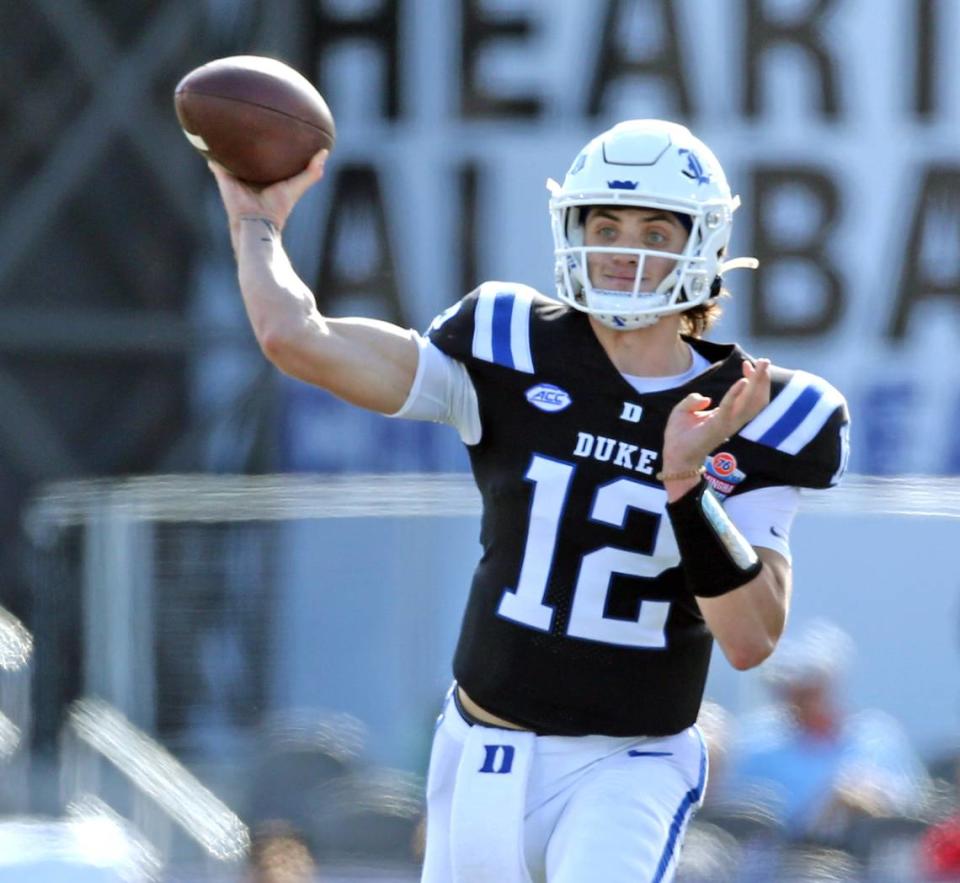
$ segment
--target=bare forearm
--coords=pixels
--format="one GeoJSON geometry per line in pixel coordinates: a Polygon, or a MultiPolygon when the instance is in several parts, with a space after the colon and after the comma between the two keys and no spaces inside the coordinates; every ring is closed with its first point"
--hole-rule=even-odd
{"type": "Polygon", "coordinates": [[[360,318],[326,320],[318,311],[313,294],[295,272],[282,246],[279,230],[269,220],[255,215],[238,219],[234,237],[241,291],[248,316],[262,351],[275,366],[288,375],[328,390],[351,403],[383,413],[395,413],[405,401],[413,382],[418,360],[417,347],[410,332],[386,322],[360,318]]]}
{"type": "Polygon", "coordinates": [[[258,341],[267,354],[278,337],[290,338],[312,326],[323,329],[324,319],[317,310],[312,293],[295,272],[282,245],[280,232],[271,220],[264,217],[249,215],[237,219],[234,238],[240,286],[247,314],[258,341]]]}
{"type": "Polygon", "coordinates": [[[251,326],[266,357],[280,370],[293,377],[321,387],[354,404],[385,413],[394,413],[402,406],[413,382],[418,362],[418,349],[411,332],[383,322],[361,319],[326,320],[317,309],[313,293],[297,275],[283,248],[280,231],[300,197],[322,177],[327,151],[318,152],[303,172],[258,191],[243,184],[214,162],[210,163],[227,213],[243,299],[251,326]]]}
{"type": "Polygon", "coordinates": [[[697,601],[706,622],[732,665],[739,669],[751,668],[763,661],[773,650],[784,629],[790,602],[792,579],[789,564],[777,553],[764,549],[757,549],[764,566],[754,579],[730,593],[714,598],[697,597],[697,601]]]}

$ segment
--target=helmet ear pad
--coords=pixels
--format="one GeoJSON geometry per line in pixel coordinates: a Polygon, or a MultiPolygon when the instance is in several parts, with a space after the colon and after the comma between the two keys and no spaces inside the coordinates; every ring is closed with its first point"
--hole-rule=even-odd
{"type": "Polygon", "coordinates": [[[585,240],[585,231],[586,221],[589,211],[592,206],[572,206],[566,211],[565,230],[567,240],[572,247],[579,247],[583,245],[585,240]]]}
{"type": "MultiPolygon", "coordinates": [[[[568,244],[574,248],[579,248],[585,244],[585,227],[587,217],[592,206],[580,206],[576,205],[569,207],[566,211],[564,229],[568,244]]],[[[583,300],[585,287],[589,286],[589,267],[581,264],[579,259],[571,255],[568,259],[570,263],[570,278],[574,286],[574,295],[579,300],[583,300]]]]}

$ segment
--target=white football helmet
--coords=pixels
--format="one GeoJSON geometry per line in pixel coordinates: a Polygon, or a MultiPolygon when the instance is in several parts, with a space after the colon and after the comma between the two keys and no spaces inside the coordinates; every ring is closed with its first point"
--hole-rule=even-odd
{"type": "Polygon", "coordinates": [[[722,256],[730,240],[733,213],[741,201],[732,195],[723,171],[712,151],[681,124],[649,119],[624,121],[592,140],[576,157],[562,184],[548,179],[558,297],[571,306],[593,316],[610,328],[625,330],[652,325],[663,315],[689,310],[719,295],[721,273],[734,268],[755,268],[758,264],[752,257],[723,262],[722,256]],[[690,218],[690,232],[682,253],[675,255],[664,251],[584,246],[584,222],[588,207],[597,205],[662,209],[690,218]],[[637,272],[632,292],[595,288],[589,279],[588,254],[598,252],[626,253],[637,258],[637,272]],[[640,291],[643,263],[648,257],[675,257],[675,267],[653,291],[640,291]]]}

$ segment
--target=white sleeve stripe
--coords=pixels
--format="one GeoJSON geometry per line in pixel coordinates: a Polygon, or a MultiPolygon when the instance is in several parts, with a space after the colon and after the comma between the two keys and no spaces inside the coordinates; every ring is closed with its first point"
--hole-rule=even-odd
{"type": "Polygon", "coordinates": [[[520,293],[514,301],[510,330],[511,350],[514,365],[517,370],[532,374],[534,370],[533,366],[529,334],[532,303],[532,297],[525,293],[520,293]]]}
{"type": "Polygon", "coordinates": [[[798,371],[786,386],[764,410],[739,433],[743,438],[795,455],[820,431],[834,411],[843,404],[843,396],[825,381],[806,372],[798,371]]]}
{"type": "Polygon", "coordinates": [[[486,361],[493,361],[493,318],[495,295],[493,291],[481,291],[478,296],[474,319],[474,331],[472,347],[473,356],[486,361]]]}
{"type": "Polygon", "coordinates": [[[827,394],[821,397],[815,406],[799,424],[777,447],[788,454],[795,455],[808,443],[814,438],[833,413],[843,402],[836,396],[827,394]]]}
{"type": "Polygon", "coordinates": [[[533,373],[533,368],[529,334],[530,315],[532,307],[532,294],[522,289],[508,291],[485,287],[479,293],[475,312],[472,351],[474,357],[527,373],[533,373]]]}
{"type": "Polygon", "coordinates": [[[801,394],[806,386],[809,375],[804,376],[805,372],[797,371],[780,393],[751,421],[739,432],[739,436],[755,442],[780,419],[801,394]]]}

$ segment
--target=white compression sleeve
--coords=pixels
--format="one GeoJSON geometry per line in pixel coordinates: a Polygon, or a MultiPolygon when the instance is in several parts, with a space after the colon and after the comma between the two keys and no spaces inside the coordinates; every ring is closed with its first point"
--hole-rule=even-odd
{"type": "Polygon", "coordinates": [[[417,371],[409,394],[403,406],[390,417],[445,423],[456,428],[463,442],[468,445],[477,444],[480,440],[482,432],[476,391],[466,369],[462,363],[446,355],[427,339],[413,331],[419,350],[417,371]]]}
{"type": "Polygon", "coordinates": [[[729,518],[752,546],[773,549],[790,561],[789,533],[800,502],[800,490],[791,486],[771,486],[750,491],[727,499],[723,505],[729,518]]]}

